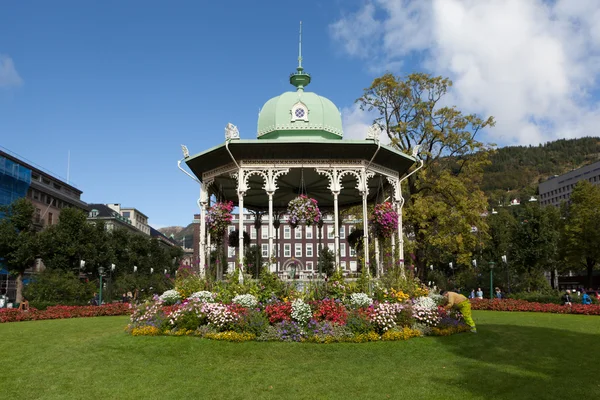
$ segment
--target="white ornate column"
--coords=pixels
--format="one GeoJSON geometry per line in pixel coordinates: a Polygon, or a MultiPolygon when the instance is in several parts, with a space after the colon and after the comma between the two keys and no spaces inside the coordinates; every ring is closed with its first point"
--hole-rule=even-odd
{"type": "Polygon", "coordinates": [[[373,176],[374,176],[374,172],[368,172],[365,167],[361,171],[360,179],[357,188],[362,196],[363,216],[363,227],[364,231],[363,236],[364,260],[364,267],[370,275],[369,264],[369,246],[368,223],[368,214],[367,203],[369,190],[368,183],[368,179],[373,176]]]}
{"type": "MultiPolygon", "coordinates": [[[[334,199],[334,225],[335,223],[334,232],[334,239],[335,255],[336,269],[339,270],[340,268],[340,255],[339,232],[339,228],[340,224],[339,221],[338,202],[338,198],[340,191],[332,191],[334,199]]],[[[341,190],[341,185],[339,185],[339,186],[341,190]]]]}
{"type": "Polygon", "coordinates": [[[238,254],[239,254],[238,266],[239,270],[239,283],[243,284],[244,279],[243,276],[244,241],[243,243],[244,235],[243,236],[244,228],[244,221],[243,217],[244,203],[244,197],[248,188],[246,182],[246,175],[244,169],[240,167],[237,173],[232,174],[233,178],[237,178],[238,184],[237,188],[238,200],[238,211],[239,219],[238,223],[239,243],[238,241],[239,250],[238,254]]]}
{"type": "Polygon", "coordinates": [[[338,201],[338,197],[342,188],[341,183],[341,179],[345,172],[341,172],[336,168],[328,169],[316,168],[316,172],[327,177],[329,181],[329,185],[328,187],[332,193],[334,202],[334,245],[336,269],[340,269],[339,240],[339,224],[338,201]]]}
{"type": "MultiPolygon", "coordinates": [[[[200,197],[199,201],[200,205],[200,232],[199,255],[199,263],[200,275],[203,279],[206,275],[207,264],[206,233],[206,213],[208,205],[209,198],[208,191],[208,187],[213,181],[206,181],[206,180],[201,183],[200,197]]],[[[210,254],[210,250],[208,253],[210,254]]]]}
{"type": "Polygon", "coordinates": [[[387,180],[392,186],[394,190],[393,194],[393,198],[396,209],[398,216],[398,221],[397,232],[399,252],[399,260],[398,260],[401,271],[403,277],[405,273],[404,260],[404,250],[403,246],[404,242],[403,237],[403,223],[402,219],[403,217],[402,212],[404,201],[401,190],[401,180],[397,178],[388,177],[387,180]]]}
{"type": "Polygon", "coordinates": [[[375,264],[376,276],[378,279],[380,276],[380,258],[379,239],[376,237],[374,237],[375,260],[375,264]]]}
{"type": "Polygon", "coordinates": [[[273,269],[273,265],[271,261],[273,257],[277,258],[276,251],[273,246],[274,234],[273,197],[274,194],[278,188],[277,183],[277,178],[281,175],[289,173],[289,168],[278,169],[270,168],[263,175],[265,179],[265,186],[262,188],[267,192],[269,205],[268,226],[268,243],[269,265],[270,272],[275,272],[273,269]]]}

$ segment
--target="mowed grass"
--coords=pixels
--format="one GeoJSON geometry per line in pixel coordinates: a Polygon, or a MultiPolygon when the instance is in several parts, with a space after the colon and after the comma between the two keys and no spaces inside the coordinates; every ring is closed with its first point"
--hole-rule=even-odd
{"type": "Polygon", "coordinates": [[[600,318],[591,316],[488,312],[474,312],[480,334],[462,334],[449,337],[413,339],[405,342],[386,342],[324,345],[293,343],[227,343],[188,337],[132,337],[123,332],[127,317],[107,317],[0,324],[0,399],[346,399],[556,399],[575,398],[600,399],[600,318]]]}

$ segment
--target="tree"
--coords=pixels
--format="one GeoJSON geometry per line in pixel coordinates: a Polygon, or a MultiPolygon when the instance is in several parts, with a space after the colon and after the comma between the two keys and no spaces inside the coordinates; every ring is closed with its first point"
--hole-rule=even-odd
{"type": "Polygon", "coordinates": [[[16,301],[21,303],[23,290],[23,275],[26,269],[32,267],[38,253],[38,237],[33,225],[34,207],[27,199],[21,198],[6,206],[1,206],[0,211],[4,216],[0,221],[0,257],[4,258],[4,262],[8,270],[17,275],[17,286],[16,301]]]}
{"type": "Polygon", "coordinates": [[[317,266],[317,271],[324,273],[328,276],[330,276],[334,273],[335,269],[335,253],[325,246],[321,249],[319,258],[317,266]]]}
{"type": "Polygon", "coordinates": [[[465,115],[454,107],[443,106],[443,99],[452,83],[449,79],[420,73],[412,74],[404,79],[388,73],[376,79],[357,101],[363,109],[376,111],[380,116],[375,119],[385,131],[393,147],[409,154],[415,146],[422,146],[421,156],[424,162],[423,170],[411,176],[403,190],[406,201],[407,229],[415,237],[415,263],[422,273],[427,260],[433,261],[435,257],[450,257],[459,263],[469,265],[472,254],[477,245],[477,240],[471,232],[475,226],[482,235],[487,235],[487,225],[482,215],[487,207],[487,201],[479,186],[482,180],[484,166],[488,164],[488,147],[475,138],[482,129],[495,125],[493,118],[482,119],[475,115],[465,115]]]}
{"type": "Polygon", "coordinates": [[[568,260],[574,263],[585,267],[587,274],[587,286],[591,288],[592,284],[593,270],[597,267],[600,260],[600,187],[593,185],[587,181],[579,181],[575,187],[571,195],[571,203],[567,210],[567,220],[564,229],[564,235],[566,244],[565,251],[568,260]]]}
{"type": "Polygon", "coordinates": [[[536,204],[521,205],[516,215],[516,222],[513,228],[511,251],[509,255],[514,262],[516,269],[521,275],[520,283],[525,290],[538,290],[549,286],[542,272],[553,269],[558,258],[558,249],[560,217],[558,209],[551,207],[541,207],[536,204]]]}

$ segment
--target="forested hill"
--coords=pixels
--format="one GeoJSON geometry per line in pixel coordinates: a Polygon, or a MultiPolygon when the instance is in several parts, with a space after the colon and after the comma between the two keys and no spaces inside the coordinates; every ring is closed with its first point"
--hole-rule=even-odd
{"type": "Polygon", "coordinates": [[[538,184],[553,175],[559,175],[600,160],[600,137],[585,137],[578,139],[563,139],[536,146],[511,146],[500,148],[491,156],[491,164],[485,170],[482,188],[494,201],[505,201],[510,197],[520,197],[537,193],[538,184]]]}

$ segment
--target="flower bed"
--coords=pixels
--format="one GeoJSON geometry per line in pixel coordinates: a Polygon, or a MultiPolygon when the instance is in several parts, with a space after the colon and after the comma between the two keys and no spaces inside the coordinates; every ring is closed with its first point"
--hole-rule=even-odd
{"type": "Polygon", "coordinates": [[[131,312],[130,304],[115,303],[98,306],[51,306],[44,310],[39,310],[32,308],[28,311],[21,311],[17,309],[0,309],[0,323],[6,322],[57,319],[105,316],[129,315],[131,312]]]}
{"type": "Polygon", "coordinates": [[[405,340],[426,335],[446,335],[468,331],[469,327],[463,322],[460,313],[448,312],[438,306],[432,298],[421,297],[401,303],[379,302],[362,293],[357,293],[344,301],[330,298],[305,302],[301,297],[284,301],[276,299],[269,303],[261,303],[251,294],[235,296],[230,303],[215,302],[211,303],[203,302],[196,296],[192,296],[181,303],[171,307],[165,307],[164,296],[155,296],[153,300],[137,306],[132,313],[127,331],[134,336],[146,335],[195,336],[210,339],[237,342],[250,340],[325,343],[405,340]]]}
{"type": "Polygon", "coordinates": [[[600,304],[582,305],[584,304],[574,304],[567,306],[549,303],[543,303],[529,302],[524,300],[508,299],[480,299],[478,300],[471,300],[471,308],[475,310],[506,311],[539,312],[549,313],[570,314],[600,315],[600,304]]]}

